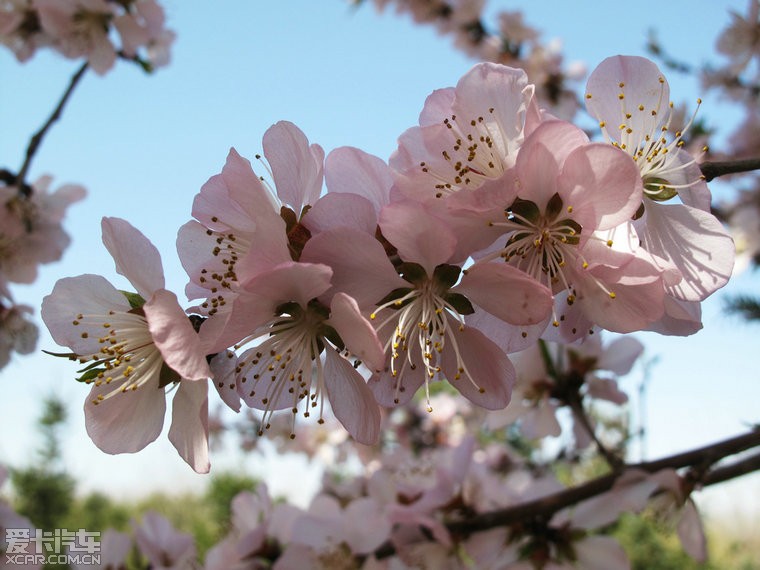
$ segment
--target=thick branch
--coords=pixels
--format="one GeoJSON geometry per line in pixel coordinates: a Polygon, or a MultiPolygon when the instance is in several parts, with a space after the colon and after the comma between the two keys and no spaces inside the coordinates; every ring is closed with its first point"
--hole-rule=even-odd
{"type": "MultiPolygon", "coordinates": [[[[469,532],[488,529],[517,522],[526,518],[548,518],[558,511],[562,509],[610,490],[617,479],[618,474],[610,474],[590,481],[582,485],[532,501],[511,507],[478,515],[470,519],[448,524],[450,530],[456,532],[469,532]]],[[[711,465],[726,457],[760,445],[760,430],[754,430],[746,434],[689,451],[654,461],[629,465],[628,468],[653,473],[668,468],[676,469],[696,465],[711,465]]],[[[705,478],[709,480],[710,474],[705,478]]]]}
{"type": "Polygon", "coordinates": [[[48,119],[39,131],[32,136],[26,151],[25,159],[16,178],[16,182],[19,188],[25,188],[25,179],[34,156],[39,146],[50,127],[59,119],[67,102],[88,66],[86,61],[71,78],[69,85],[58,104],[48,119]]]}
{"type": "Polygon", "coordinates": [[[760,170],[760,158],[751,158],[749,159],[723,161],[713,161],[705,162],[699,165],[706,181],[708,182],[719,176],[760,170]]]}
{"type": "MultiPolygon", "coordinates": [[[[542,519],[547,520],[558,511],[611,490],[620,473],[612,473],[557,493],[510,507],[476,515],[467,519],[446,523],[446,527],[454,534],[468,534],[501,526],[505,526],[532,519],[542,519]]],[[[654,473],[667,468],[677,469],[692,466],[706,468],[727,457],[755,447],[760,446],[760,429],[755,429],[748,433],[685,452],[673,455],[654,461],[628,465],[628,468],[654,473]]],[[[698,482],[704,485],[716,484],[760,469],[760,453],[727,466],[723,466],[706,472],[705,476],[698,482]]],[[[395,551],[391,543],[385,543],[374,553],[378,558],[390,556],[395,551]]]]}

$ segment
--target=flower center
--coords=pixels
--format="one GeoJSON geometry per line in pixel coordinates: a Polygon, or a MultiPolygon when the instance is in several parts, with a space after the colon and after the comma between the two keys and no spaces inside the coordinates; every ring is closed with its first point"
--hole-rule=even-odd
{"type": "Polygon", "coordinates": [[[571,289],[571,281],[566,274],[567,259],[573,261],[579,258],[578,246],[583,227],[570,217],[573,210],[572,206],[563,209],[563,201],[556,192],[549,201],[542,213],[534,202],[518,198],[504,213],[506,220],[492,223],[510,231],[508,240],[498,255],[553,290],[559,284],[564,289],[571,289]]]}
{"type": "MultiPolygon", "coordinates": [[[[665,79],[659,76],[659,96],[656,103],[648,109],[643,103],[630,99],[626,94],[626,86],[624,82],[618,83],[621,121],[617,128],[620,132],[620,140],[611,140],[606,130],[612,127],[616,118],[597,117],[604,134],[611,144],[623,150],[631,156],[639,168],[644,185],[644,196],[656,201],[666,201],[677,195],[679,189],[690,188],[705,179],[700,174],[691,180],[685,180],[686,170],[697,163],[699,157],[690,157],[685,161],[683,153],[676,152],[685,145],[684,135],[692,127],[702,99],[697,99],[697,106],[689,121],[682,129],[673,131],[674,107],[673,103],[664,99],[665,89],[665,79]],[[608,119],[612,119],[611,125],[608,119]]],[[[586,98],[591,99],[594,95],[587,93],[586,98]]],[[[701,155],[709,149],[704,146],[701,155]]]]}
{"type": "Polygon", "coordinates": [[[91,403],[97,404],[119,393],[134,391],[154,377],[160,378],[158,388],[180,379],[164,362],[160,353],[154,343],[143,312],[139,309],[134,309],[128,312],[109,311],[107,315],[99,314],[86,315],[78,314],[71,324],[88,330],[80,334],[83,339],[90,338],[90,331],[98,331],[97,341],[100,348],[98,353],[90,356],[76,355],[80,362],[89,362],[78,380],[97,386],[114,383],[114,389],[104,394],[99,394],[91,403]]]}
{"type": "Polygon", "coordinates": [[[499,178],[510,165],[507,160],[508,153],[504,141],[509,140],[498,122],[490,118],[495,109],[489,108],[486,119],[482,116],[466,119],[452,115],[443,120],[443,124],[449,131],[450,144],[440,152],[445,162],[436,161],[436,165],[420,162],[421,171],[435,178],[435,196],[440,198],[466,188],[478,188],[485,180],[499,178]]]}
{"type": "Polygon", "coordinates": [[[237,344],[235,349],[266,336],[261,343],[242,354],[236,368],[236,374],[240,379],[241,385],[246,386],[249,398],[256,398],[256,405],[264,410],[260,435],[271,426],[270,420],[275,411],[289,407],[293,414],[291,439],[295,437],[293,429],[299,403],[306,399],[308,403],[303,417],[309,417],[311,408],[319,407],[319,424],[323,423],[324,397],[324,372],[320,355],[328,343],[343,349],[343,343],[333,328],[325,324],[329,311],[314,299],[305,309],[295,302],[285,303],[277,308],[275,317],[237,344]],[[312,378],[314,369],[316,382],[312,391],[312,378]]]}
{"type": "Polygon", "coordinates": [[[415,263],[404,263],[398,268],[403,278],[411,282],[415,287],[396,289],[378,303],[378,309],[369,316],[375,321],[381,313],[386,316],[376,327],[379,335],[383,329],[389,330],[393,325],[393,332],[388,334],[384,346],[385,353],[391,356],[390,370],[393,377],[397,378],[394,402],[399,403],[398,394],[401,388],[401,379],[406,369],[415,370],[420,362],[425,370],[425,388],[428,411],[432,411],[430,404],[429,382],[442,372],[441,359],[445,349],[453,351],[456,359],[456,370],[451,380],[458,380],[464,375],[474,386],[482,391],[467,369],[457,342],[455,330],[463,331],[465,326],[464,315],[475,312],[470,302],[464,295],[448,291],[457,282],[461,269],[456,266],[443,264],[436,267],[432,278],[428,278],[424,269],[415,263]]]}

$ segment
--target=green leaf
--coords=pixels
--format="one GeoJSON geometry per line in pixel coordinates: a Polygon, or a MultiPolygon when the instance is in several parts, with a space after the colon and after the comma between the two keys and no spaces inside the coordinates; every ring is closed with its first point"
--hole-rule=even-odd
{"type": "Polygon", "coordinates": [[[106,372],[106,368],[98,367],[96,368],[91,368],[87,370],[80,376],[75,379],[79,382],[83,382],[87,383],[89,380],[93,380],[99,377],[100,374],[106,372]]]}
{"type": "Polygon", "coordinates": [[[146,302],[139,294],[122,290],[119,291],[125,296],[129,303],[132,309],[140,309],[146,302]]]}

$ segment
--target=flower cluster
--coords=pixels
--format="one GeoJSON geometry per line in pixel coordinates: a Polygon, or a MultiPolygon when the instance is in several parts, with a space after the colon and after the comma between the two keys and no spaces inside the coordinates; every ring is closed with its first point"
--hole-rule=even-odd
{"type": "MultiPolygon", "coordinates": [[[[372,0],[379,12],[391,4],[399,14],[408,13],[417,24],[433,25],[442,35],[451,36],[457,48],[478,61],[488,61],[522,69],[528,74],[535,86],[536,98],[555,115],[570,120],[580,108],[575,92],[575,85],[582,79],[586,72],[585,66],[578,64],[565,65],[559,41],[542,42],[540,31],[525,22],[522,12],[503,10],[494,15],[495,25],[489,26],[483,18],[486,0],[372,0]]],[[[351,0],[357,4],[363,0],[351,0]]]]}
{"type": "Polygon", "coordinates": [[[97,74],[103,75],[111,69],[118,57],[134,60],[142,64],[147,70],[166,65],[169,60],[169,50],[175,37],[173,32],[165,28],[164,11],[155,0],[6,0],[0,4],[0,42],[13,51],[19,61],[24,62],[33,56],[37,49],[50,47],[69,59],[84,58],[97,74]]]}
{"type": "Polygon", "coordinates": [[[62,227],[62,220],[69,205],[84,198],[85,191],[81,186],[65,185],[53,192],[49,192],[51,178],[43,177],[31,185],[24,185],[21,189],[14,184],[0,185],[0,370],[8,363],[11,353],[28,354],[35,349],[37,337],[37,328],[28,318],[32,308],[15,303],[10,287],[12,283],[30,284],[37,279],[38,266],[59,260],[70,240],[62,227]]]}
{"type": "MultiPolygon", "coordinates": [[[[194,199],[191,220],[178,230],[179,257],[190,278],[185,294],[198,302],[186,315],[164,285],[157,250],[124,220],[103,219],[103,241],[138,293],[124,294],[92,274],[60,281],[43,303],[42,315],[54,338],[84,365],[80,380],[93,385],[85,410],[92,439],[107,452],[136,451],[157,437],[163,423],[165,390],[177,387],[170,437],[184,459],[198,471],[208,470],[206,379],[211,377],[223,401],[237,412],[243,404],[261,412],[258,432],[269,430],[275,415],[288,415],[292,439],[298,414],[324,422],[327,406],[356,442],[373,445],[380,438],[382,409],[405,405],[420,391],[429,411],[433,410],[432,390],[447,383],[478,408],[497,411],[509,405],[517,375],[509,354],[534,346],[538,339],[579,343],[600,328],[619,333],[647,330],[686,336],[700,329],[699,303],[726,283],[733,267],[734,242],[709,210],[710,194],[695,160],[681,145],[686,126],[674,125],[666,80],[654,64],[642,58],[617,56],[604,61],[592,74],[585,93],[589,113],[598,120],[605,142],[592,142],[580,128],[554,117],[539,105],[525,71],[491,63],[477,64],[453,87],[435,91],[426,101],[418,124],[400,135],[397,149],[388,162],[349,146],[327,153],[290,122],[278,122],[263,135],[263,156],[257,156],[266,178],[232,148],[221,172],[208,180],[194,199]]],[[[600,380],[587,396],[620,400],[613,386],[600,380]]],[[[577,405],[583,395],[576,390],[564,402],[577,405]]],[[[589,356],[583,366],[606,366],[589,356]]]]}

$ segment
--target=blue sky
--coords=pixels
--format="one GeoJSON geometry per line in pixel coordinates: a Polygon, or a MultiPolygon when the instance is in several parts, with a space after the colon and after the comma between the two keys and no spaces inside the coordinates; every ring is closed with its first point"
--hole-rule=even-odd
{"type": "MultiPolygon", "coordinates": [[[[397,135],[415,123],[426,96],[434,89],[452,85],[476,62],[451,48],[451,40],[388,11],[380,16],[370,4],[354,10],[343,0],[259,2],[228,0],[211,4],[197,0],[165,0],[169,26],[178,33],[170,66],[150,77],[122,62],[105,77],[86,74],[59,124],[53,128],[35,159],[30,178],[50,172],[58,184],[76,182],[88,187],[88,199],[72,208],[65,224],[74,241],[63,261],[43,268],[35,285],[14,288],[18,300],[37,307],[59,277],[98,272],[124,287],[100,241],[100,219],[103,215],[125,217],[152,239],[162,253],[169,288],[181,294],[186,280],[175,253],[176,230],[189,219],[193,196],[210,176],[220,171],[231,146],[250,159],[259,151],[264,130],[282,118],[293,122],[327,151],[348,144],[385,158],[395,149],[397,135]]],[[[740,432],[757,419],[760,390],[754,357],[756,328],[721,313],[724,294],[757,290],[757,276],[746,273],[704,305],[705,330],[687,340],[641,334],[650,357],[658,356],[647,395],[650,458],[740,432]]],[[[16,359],[0,373],[0,463],[22,466],[39,443],[33,427],[44,395],[53,392],[70,403],[71,417],[63,435],[67,464],[83,488],[137,494],[150,488],[197,488],[204,482],[183,463],[164,437],[136,456],[108,456],[98,451],[86,436],[81,408],[87,389],[73,381],[74,366],[40,354],[16,359]]],[[[590,70],[605,57],[617,54],[644,54],[647,31],[654,28],[673,55],[696,64],[718,60],[712,51],[715,37],[728,21],[727,6],[743,12],[746,1],[702,2],[696,15],[694,1],[644,2],[626,6],[615,2],[533,0],[529,2],[490,1],[488,10],[523,8],[526,20],[541,30],[545,40],[556,38],[563,41],[566,61],[583,61],[590,70]]],[[[0,64],[0,166],[19,168],[29,136],[42,124],[79,64],[42,52],[25,65],[19,65],[9,52],[1,51],[0,64]]],[[[699,91],[694,81],[668,73],[674,101],[705,99],[701,112],[723,137],[739,117],[726,103],[699,91]]],[[[261,474],[271,468],[255,459],[212,455],[212,468],[243,465],[261,474]]],[[[43,329],[39,349],[57,350],[43,329]]],[[[717,196],[728,195],[729,189],[714,184],[717,196]]],[[[760,484],[756,476],[747,478],[757,494],[760,484]]]]}

